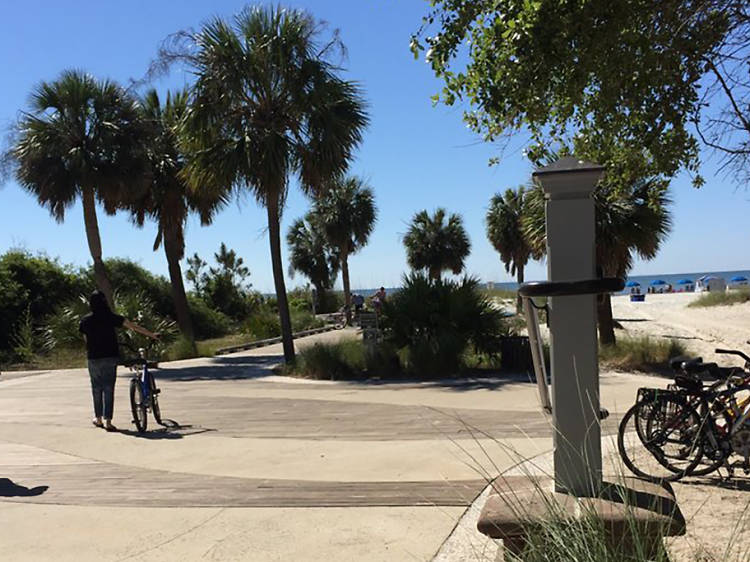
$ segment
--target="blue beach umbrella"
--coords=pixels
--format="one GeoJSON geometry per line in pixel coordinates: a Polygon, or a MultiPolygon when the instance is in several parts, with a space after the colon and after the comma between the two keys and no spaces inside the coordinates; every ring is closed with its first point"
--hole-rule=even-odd
{"type": "Polygon", "coordinates": [[[636,281],[628,281],[625,286],[626,287],[633,287],[640,286],[640,283],[636,281]]]}
{"type": "Polygon", "coordinates": [[[665,285],[667,284],[666,281],[662,280],[655,280],[651,282],[650,285],[654,286],[665,285]]]}
{"type": "Polygon", "coordinates": [[[743,276],[735,276],[730,279],[731,282],[739,282],[748,281],[748,278],[743,276]]]}
{"type": "Polygon", "coordinates": [[[693,284],[693,281],[689,279],[682,279],[678,281],[678,284],[683,285],[689,284],[693,284]]]}

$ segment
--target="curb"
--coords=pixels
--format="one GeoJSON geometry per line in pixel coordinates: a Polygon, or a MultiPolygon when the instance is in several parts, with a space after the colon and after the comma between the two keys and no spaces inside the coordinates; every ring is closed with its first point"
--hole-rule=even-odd
{"type": "MultiPolygon", "coordinates": [[[[215,355],[223,355],[271,345],[282,342],[282,337],[275,337],[251,342],[243,344],[218,349],[215,353],[215,355]]],[[[325,326],[320,328],[315,328],[298,332],[292,334],[293,339],[327,332],[339,329],[341,329],[335,326],[325,326]]]]}

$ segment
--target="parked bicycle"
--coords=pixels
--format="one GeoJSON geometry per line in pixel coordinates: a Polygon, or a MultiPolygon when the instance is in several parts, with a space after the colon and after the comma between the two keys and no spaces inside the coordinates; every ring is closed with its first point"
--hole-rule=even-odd
{"type": "Polygon", "coordinates": [[[127,366],[134,372],[130,382],[130,400],[133,422],[140,433],[145,432],[148,424],[148,411],[150,410],[157,424],[163,425],[158,399],[161,390],[156,386],[156,382],[151,369],[157,368],[157,363],[146,359],[153,346],[149,344],[148,348],[139,348],[137,352],[138,358],[122,361],[127,366]]]}
{"type": "Polygon", "coordinates": [[[750,358],[740,351],[717,349],[716,353],[738,355],[746,361],[745,368],[722,368],[713,363],[703,363],[701,359],[671,361],[671,366],[677,373],[673,383],[665,389],[639,388],[636,404],[627,411],[620,424],[618,434],[618,451],[627,468],[640,477],[658,481],[675,481],[688,475],[703,476],[723,468],[731,478],[738,467],[750,475],[750,358]],[[703,381],[710,378],[713,382],[707,384],[703,381]]]}

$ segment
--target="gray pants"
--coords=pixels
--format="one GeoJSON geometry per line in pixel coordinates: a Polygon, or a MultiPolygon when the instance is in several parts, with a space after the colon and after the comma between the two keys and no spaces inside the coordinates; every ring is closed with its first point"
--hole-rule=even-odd
{"type": "Polygon", "coordinates": [[[116,371],[119,358],[115,357],[110,358],[88,359],[88,367],[91,383],[95,416],[98,418],[103,417],[111,421],[113,415],[114,397],[114,390],[116,378],[116,371]]]}

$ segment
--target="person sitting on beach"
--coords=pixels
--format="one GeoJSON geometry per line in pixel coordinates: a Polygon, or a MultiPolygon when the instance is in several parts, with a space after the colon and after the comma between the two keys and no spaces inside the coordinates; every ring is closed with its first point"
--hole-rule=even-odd
{"type": "Polygon", "coordinates": [[[114,400],[114,390],[116,379],[116,371],[119,360],[119,349],[115,329],[123,327],[158,340],[158,335],[111,311],[106,298],[102,292],[96,290],[89,296],[90,313],[82,318],[79,325],[79,330],[85,337],[86,346],[95,417],[91,422],[97,427],[103,427],[110,432],[118,430],[112,423],[114,400]]]}

